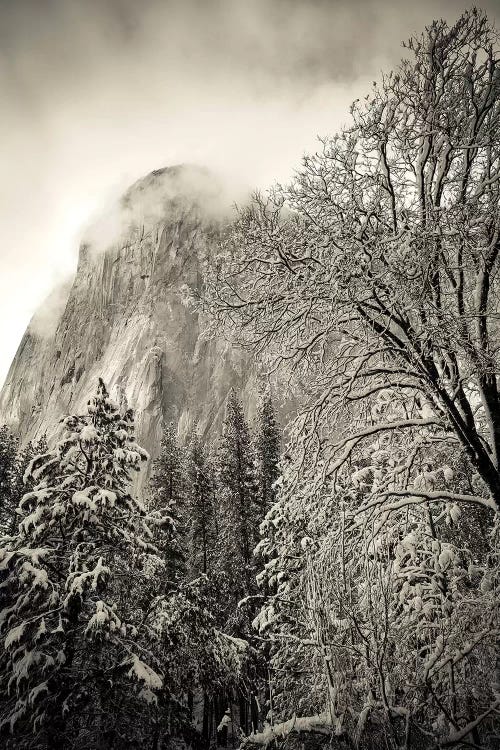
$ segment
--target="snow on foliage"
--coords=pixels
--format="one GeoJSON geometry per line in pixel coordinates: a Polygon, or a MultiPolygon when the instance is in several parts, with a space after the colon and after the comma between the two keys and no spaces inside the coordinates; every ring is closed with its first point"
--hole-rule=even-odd
{"type": "Polygon", "coordinates": [[[305,401],[291,427],[277,501],[266,516],[258,551],[264,569],[259,577],[265,602],[254,623],[270,640],[274,720],[285,721],[295,714],[313,716],[327,712],[332,726],[342,725],[351,742],[391,743],[395,747],[448,747],[465,739],[476,747],[494,747],[493,728],[498,729],[497,683],[500,622],[500,401],[499,384],[500,216],[500,119],[498,38],[480,11],[470,10],[451,27],[439,20],[407,43],[408,58],[351,109],[352,123],[305,160],[292,183],[259,196],[243,211],[208,280],[205,301],[214,329],[223,325],[239,344],[247,345],[305,401]]]}
{"type": "Polygon", "coordinates": [[[128,673],[128,676],[133,676],[138,680],[143,683],[146,689],[152,691],[161,689],[163,683],[161,677],[150,667],[147,664],[140,660],[138,656],[134,654],[132,657],[131,667],[128,673]]]}
{"type": "MultiPolygon", "coordinates": [[[[13,728],[19,725],[30,726],[34,736],[45,737],[78,721],[78,710],[86,690],[91,690],[98,673],[114,675],[113,664],[125,659],[143,637],[139,630],[143,617],[137,609],[121,614],[120,608],[135,589],[146,595],[148,585],[141,568],[149,555],[155,553],[141,507],[129,492],[133,472],[137,471],[145,455],[134,440],[132,413],[120,414],[113,406],[101,381],[86,415],[65,418],[62,422],[64,433],[54,450],[32,460],[26,479],[33,475],[36,485],[19,503],[19,533],[3,540],[0,555],[7,605],[2,612],[0,627],[5,636],[2,663],[2,688],[11,698],[5,705],[2,721],[13,728]],[[58,713],[57,705],[64,706],[64,718],[58,713]]],[[[126,695],[125,679],[117,673],[112,682],[126,695]]],[[[143,661],[143,672],[155,675],[154,669],[143,661]]],[[[150,687],[157,689],[162,685],[152,678],[150,687]]]]}
{"type": "MultiPolygon", "coordinates": [[[[11,731],[14,747],[65,747],[70,736],[75,747],[104,747],[113,735],[117,746],[122,737],[121,726],[127,726],[127,740],[141,746],[145,736],[169,732],[177,719],[163,708],[170,702],[184,723],[186,695],[202,688],[208,696],[216,690],[235,690],[242,680],[249,650],[244,639],[224,634],[217,626],[213,585],[204,573],[199,578],[187,577],[184,556],[184,503],[188,500],[184,453],[170,439],[154,469],[154,502],[143,504],[130,491],[132,478],[148,455],[136,443],[131,411],[121,414],[109,399],[103,381],[90,401],[87,414],[67,417],[61,422],[63,433],[53,450],[31,460],[30,489],[18,504],[18,532],[3,538],[0,545],[1,588],[6,597],[0,617],[3,651],[0,657],[1,725],[11,731]]],[[[199,493],[212,492],[210,484],[197,483],[199,493]]],[[[205,464],[197,453],[195,471],[205,464]]],[[[213,538],[206,535],[205,541],[213,545],[213,538]]]]}

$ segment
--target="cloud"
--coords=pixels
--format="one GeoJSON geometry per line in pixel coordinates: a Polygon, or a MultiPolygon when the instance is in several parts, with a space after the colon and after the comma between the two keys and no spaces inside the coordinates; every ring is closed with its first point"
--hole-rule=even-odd
{"type": "Polygon", "coordinates": [[[82,235],[82,242],[94,253],[98,253],[129,240],[133,234],[137,235],[149,232],[156,224],[170,215],[178,216],[178,212],[196,211],[198,215],[208,221],[229,221],[236,216],[235,203],[242,204],[250,198],[250,191],[227,180],[206,168],[190,164],[182,164],[155,170],[135,183],[121,196],[102,208],[98,215],[94,216],[82,235]]]}
{"type": "Polygon", "coordinates": [[[31,333],[40,338],[47,339],[52,338],[56,331],[59,322],[66,306],[73,281],[71,277],[57,284],[45,299],[42,304],[32,317],[29,327],[31,333]]]}
{"type": "MultiPolygon", "coordinates": [[[[158,0],[11,0],[0,3],[0,167],[0,225],[3,229],[0,256],[0,382],[30,316],[55,283],[74,269],[79,238],[90,218],[115,202],[129,184],[153,169],[182,162],[199,163],[218,173],[235,193],[288,178],[304,152],[314,149],[316,136],[334,132],[347,118],[348,104],[402,57],[400,42],[437,15],[455,18],[467,5],[457,0],[424,0],[418,3],[396,0],[158,0]]],[[[488,0],[485,8],[498,16],[497,2],[488,0]]]]}

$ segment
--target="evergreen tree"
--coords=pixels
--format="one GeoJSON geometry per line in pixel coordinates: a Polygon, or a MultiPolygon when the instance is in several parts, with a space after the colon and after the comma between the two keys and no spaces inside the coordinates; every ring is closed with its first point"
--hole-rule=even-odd
{"type": "Polygon", "coordinates": [[[190,442],[188,455],[189,465],[189,566],[193,575],[200,572],[208,573],[211,568],[212,559],[216,533],[214,501],[214,480],[213,469],[207,457],[202,442],[196,432],[190,442]]]}
{"type": "MultiPolygon", "coordinates": [[[[36,481],[28,470],[32,460],[39,455],[45,454],[48,449],[46,438],[44,434],[39,440],[28,442],[26,446],[18,450],[12,470],[11,475],[11,485],[12,505],[14,511],[23,495],[33,490],[36,484],[36,481]]],[[[14,533],[19,521],[19,516],[14,512],[11,525],[7,533],[14,533]]]]}
{"type": "Polygon", "coordinates": [[[279,475],[279,466],[281,438],[281,433],[277,421],[273,403],[269,391],[263,395],[260,403],[256,423],[256,436],[255,441],[258,485],[259,483],[259,501],[262,518],[266,514],[275,501],[276,497],[276,485],[279,475]]]}
{"type": "Polygon", "coordinates": [[[179,580],[185,575],[186,567],[186,517],[188,501],[188,487],[187,464],[185,452],[179,445],[174,424],[170,423],[164,427],[159,457],[154,461],[151,482],[151,508],[154,512],[161,531],[157,529],[156,540],[166,565],[167,581],[171,583],[179,580]]]}
{"type": "Polygon", "coordinates": [[[163,741],[169,743],[174,736],[183,737],[191,744],[193,740],[193,730],[191,722],[193,697],[200,689],[203,695],[203,741],[208,742],[220,718],[217,712],[219,704],[227,706],[228,695],[238,689],[243,672],[246,676],[247,646],[245,641],[229,637],[218,628],[227,621],[220,616],[221,600],[227,607],[227,589],[221,588],[218,573],[213,569],[216,532],[214,500],[214,471],[198,436],[193,434],[186,452],[179,446],[174,426],[170,424],[164,433],[160,455],[155,462],[151,483],[153,515],[158,520],[155,536],[166,570],[165,593],[157,612],[157,628],[161,635],[160,658],[168,677],[159,697],[161,712],[167,722],[163,741]]]}
{"type": "Polygon", "coordinates": [[[128,746],[132,748],[139,729],[137,699],[152,701],[163,683],[145,637],[149,593],[148,571],[155,552],[149,541],[152,535],[140,505],[129,493],[130,479],[148,456],[135,442],[131,411],[122,416],[110,399],[101,379],[96,396],[89,402],[87,415],[64,418],[64,436],[54,449],[32,459],[27,475],[37,484],[19,503],[20,522],[18,532],[2,540],[0,567],[4,576],[2,588],[9,591],[9,605],[1,612],[0,627],[5,639],[1,660],[2,728],[14,734],[12,747],[62,748],[81,747],[108,747],[123,734],[124,714],[132,718],[126,729],[128,746]]]}
{"type": "Polygon", "coordinates": [[[226,617],[239,620],[236,603],[255,590],[255,570],[253,554],[260,518],[258,485],[256,479],[256,469],[249,428],[244,416],[242,406],[235,393],[231,390],[226,407],[226,416],[217,456],[217,503],[219,533],[218,538],[218,567],[226,582],[227,589],[222,601],[226,606],[226,617]]]}
{"type": "Polygon", "coordinates": [[[0,532],[4,532],[11,528],[15,514],[16,501],[13,491],[13,480],[16,464],[17,440],[5,424],[0,429],[0,532]]]}
{"type": "Polygon", "coordinates": [[[44,435],[38,442],[29,442],[23,449],[19,448],[19,441],[5,425],[0,428],[0,533],[13,533],[15,529],[19,519],[16,513],[16,508],[22,495],[33,488],[33,480],[26,474],[26,470],[34,456],[46,452],[47,446],[44,435]]]}

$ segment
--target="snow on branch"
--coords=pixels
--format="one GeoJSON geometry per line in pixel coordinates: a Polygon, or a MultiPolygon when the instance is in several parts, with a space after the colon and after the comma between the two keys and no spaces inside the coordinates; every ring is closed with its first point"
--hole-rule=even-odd
{"type": "Polygon", "coordinates": [[[497,510],[497,506],[492,498],[486,498],[474,495],[462,494],[442,490],[438,491],[425,491],[410,489],[406,490],[395,489],[379,493],[376,498],[360,508],[358,512],[363,512],[382,505],[385,511],[392,510],[396,510],[409,505],[421,504],[426,501],[459,502],[475,504],[493,510],[497,510]],[[403,499],[389,504],[384,504],[386,500],[391,497],[399,497],[403,499]]]}
{"type": "Polygon", "coordinates": [[[440,742],[440,748],[455,747],[463,740],[487,718],[491,713],[500,709],[500,699],[498,699],[484,712],[464,727],[450,734],[446,740],[440,742]]]}
{"type": "Polygon", "coordinates": [[[335,728],[332,723],[329,711],[314,716],[300,717],[294,716],[290,719],[282,723],[271,726],[266,726],[262,732],[256,733],[249,736],[244,739],[241,746],[242,748],[254,745],[262,747],[266,747],[275,740],[285,738],[293,733],[313,733],[325,735],[330,735],[335,733],[335,728]]]}
{"type": "Polygon", "coordinates": [[[372,425],[354,434],[350,435],[332,446],[334,456],[337,450],[343,449],[341,454],[330,468],[329,475],[334,474],[347,460],[358,443],[365,438],[376,434],[380,432],[384,432],[402,429],[426,427],[433,425],[443,427],[443,422],[433,417],[420,419],[408,419],[372,425]]]}

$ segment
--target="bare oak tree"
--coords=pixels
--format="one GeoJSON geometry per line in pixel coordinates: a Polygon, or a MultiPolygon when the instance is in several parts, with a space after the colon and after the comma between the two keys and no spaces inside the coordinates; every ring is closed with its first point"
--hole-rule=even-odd
{"type": "MultiPolygon", "coordinates": [[[[268,200],[257,195],[252,206],[242,212],[226,258],[212,284],[211,311],[231,319],[243,335],[264,353],[277,351],[279,359],[313,380],[310,392],[321,393],[310,416],[314,417],[326,410],[335,414],[385,388],[408,389],[430,405],[431,420],[456,436],[483,482],[495,506],[500,508],[500,404],[498,391],[500,204],[500,72],[496,35],[480,12],[470,11],[450,29],[444,21],[433,23],[422,36],[405,45],[413,60],[405,61],[365,98],[352,104],[353,124],[336,137],[324,141],[321,152],[306,158],[292,185],[277,189],[268,200]]],[[[329,471],[334,471],[349,453],[340,440],[329,459],[329,471]]],[[[349,428],[349,444],[363,439],[349,428]]]]}
{"type": "MultiPolygon", "coordinates": [[[[318,153],[306,158],[292,183],[254,201],[243,210],[212,271],[205,303],[216,325],[223,321],[241,343],[252,346],[306,396],[305,406],[292,427],[285,487],[269,523],[277,530],[299,501],[318,512],[318,497],[342,497],[342,516],[317,544],[339,551],[335,559],[347,577],[341,587],[321,593],[322,607],[343,609],[334,619],[347,622],[342,643],[334,648],[348,649],[365,668],[365,699],[352,699],[361,718],[366,707],[381,706],[390,723],[405,716],[407,748],[412,746],[411,726],[438,737],[443,746],[457,746],[465,739],[477,747],[480,728],[490,726],[500,707],[498,516],[500,509],[499,287],[500,215],[500,61],[497,34],[480,11],[467,11],[452,27],[440,20],[404,45],[409,58],[351,107],[352,123],[337,136],[324,140],[318,153]],[[403,642],[411,655],[419,699],[400,696],[396,704],[384,687],[386,678],[394,683],[404,658],[403,642]],[[481,690],[469,692],[472,670],[483,669],[481,690]],[[373,592],[358,593],[368,580],[373,581],[373,592]],[[408,601],[419,617],[406,617],[408,601]],[[434,705],[434,711],[423,709],[418,700],[434,705]],[[382,647],[386,666],[375,656],[382,647]],[[441,574],[447,581],[444,590],[438,580],[441,574]]],[[[333,725],[339,726],[341,709],[328,698],[333,725]]],[[[269,544],[269,556],[279,557],[282,542],[269,544]]],[[[304,578],[296,595],[304,607],[304,578]]]]}

